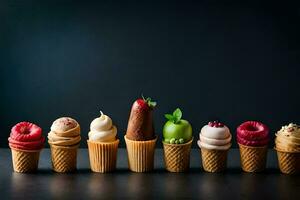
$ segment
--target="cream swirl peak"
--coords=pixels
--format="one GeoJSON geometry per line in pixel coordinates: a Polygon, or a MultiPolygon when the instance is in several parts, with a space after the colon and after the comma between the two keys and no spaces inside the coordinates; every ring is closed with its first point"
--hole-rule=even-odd
{"type": "Polygon", "coordinates": [[[198,147],[203,148],[211,150],[226,150],[230,148],[231,144],[231,139],[232,137],[230,131],[227,126],[219,122],[209,122],[209,124],[204,126],[201,130],[200,135],[199,133],[198,147]]]}
{"type": "Polygon", "coordinates": [[[114,125],[113,124],[111,118],[103,113],[104,112],[100,111],[101,115],[101,116],[93,120],[90,125],[90,131],[88,135],[90,141],[103,142],[112,142],[116,140],[117,130],[116,126],[114,125]]]}

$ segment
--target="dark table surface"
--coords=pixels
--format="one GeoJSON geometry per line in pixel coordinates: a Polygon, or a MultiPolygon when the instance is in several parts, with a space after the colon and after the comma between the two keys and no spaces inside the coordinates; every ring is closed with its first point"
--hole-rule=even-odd
{"type": "Polygon", "coordinates": [[[163,161],[163,154],[162,149],[157,149],[155,157],[155,171],[148,173],[138,173],[130,172],[127,167],[127,157],[125,149],[119,149],[117,165],[117,171],[106,174],[94,173],[90,171],[87,149],[80,149],[78,156],[78,168],[77,172],[70,174],[62,174],[56,173],[51,171],[50,153],[49,149],[42,150],[38,174],[24,174],[14,173],[12,169],[11,154],[9,149],[0,149],[0,199],[99,199],[123,198],[134,199],[146,199],[151,198],[155,199],[168,198],[221,199],[267,199],[300,199],[300,180],[299,175],[286,175],[279,173],[276,154],[273,150],[269,150],[268,156],[267,169],[262,173],[253,174],[242,172],[240,168],[239,151],[235,149],[230,150],[228,158],[228,170],[223,173],[207,173],[202,170],[199,152],[199,149],[193,149],[191,155],[191,168],[189,172],[183,173],[170,173],[165,171],[163,161]]]}

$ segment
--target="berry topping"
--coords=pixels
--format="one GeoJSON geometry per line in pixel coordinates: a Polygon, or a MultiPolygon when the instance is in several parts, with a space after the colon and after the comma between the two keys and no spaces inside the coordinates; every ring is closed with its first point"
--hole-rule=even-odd
{"type": "Polygon", "coordinates": [[[293,132],[294,130],[294,128],[290,127],[288,128],[288,132],[293,132]]]}
{"type": "Polygon", "coordinates": [[[207,124],[211,127],[214,127],[219,128],[220,127],[224,127],[224,124],[220,122],[216,121],[211,122],[211,121],[207,124]]]}

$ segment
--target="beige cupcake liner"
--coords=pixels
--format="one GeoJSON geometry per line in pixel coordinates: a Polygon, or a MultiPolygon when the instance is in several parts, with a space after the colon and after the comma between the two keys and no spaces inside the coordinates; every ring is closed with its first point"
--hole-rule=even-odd
{"type": "Polygon", "coordinates": [[[224,150],[211,150],[201,147],[200,152],[202,159],[202,164],[204,171],[209,172],[221,172],[227,169],[227,160],[228,150],[230,149],[224,150]]]}
{"type": "Polygon", "coordinates": [[[118,149],[119,139],[116,140],[112,142],[104,142],[106,143],[100,142],[96,142],[88,140],[87,141],[89,153],[90,165],[92,171],[94,172],[98,172],[102,173],[114,171],[116,168],[117,153],[118,149]]]}
{"type": "Polygon", "coordinates": [[[128,157],[128,161],[129,169],[134,172],[147,172],[153,170],[154,166],[154,154],[157,137],[154,138],[156,139],[144,141],[136,141],[128,139],[127,138],[125,134],[124,138],[126,143],[128,157]]]}
{"type": "Polygon", "coordinates": [[[285,174],[295,174],[300,173],[300,152],[287,152],[279,150],[275,148],[276,152],[277,150],[278,163],[280,171],[285,174]]]}
{"type": "Polygon", "coordinates": [[[51,144],[50,145],[51,153],[52,167],[55,172],[65,173],[68,172],[72,172],[76,170],[77,168],[77,152],[79,145],[79,144],[71,146],[66,146],[68,147],[63,146],[59,146],[51,144]]]}
{"type": "Polygon", "coordinates": [[[266,166],[267,150],[267,146],[259,147],[252,147],[239,144],[240,153],[241,165],[243,171],[248,172],[259,172],[264,170],[266,166]]]}
{"type": "Polygon", "coordinates": [[[13,168],[15,172],[22,173],[31,173],[37,171],[38,167],[40,152],[41,150],[34,151],[28,150],[22,150],[16,149],[11,147],[12,156],[13,168]]]}
{"type": "Polygon", "coordinates": [[[190,140],[190,141],[184,144],[170,144],[162,142],[163,143],[164,153],[164,158],[166,169],[171,172],[183,172],[188,170],[190,166],[190,157],[191,147],[193,139],[190,140]]]}

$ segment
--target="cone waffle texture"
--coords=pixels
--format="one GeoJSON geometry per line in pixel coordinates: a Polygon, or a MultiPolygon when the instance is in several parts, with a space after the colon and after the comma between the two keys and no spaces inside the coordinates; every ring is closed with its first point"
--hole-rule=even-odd
{"type": "Polygon", "coordinates": [[[277,150],[277,154],[279,167],[281,172],[287,174],[293,174],[300,173],[300,152],[286,152],[277,150]]]}
{"type": "Polygon", "coordinates": [[[220,172],[226,170],[227,166],[227,158],[228,150],[212,150],[206,149],[202,147],[200,151],[201,152],[202,162],[203,169],[207,172],[220,172]]]}
{"type": "Polygon", "coordinates": [[[264,170],[266,165],[267,151],[267,146],[259,147],[252,147],[239,144],[240,153],[241,165],[243,171],[248,172],[259,172],[264,170]]]}
{"type": "Polygon", "coordinates": [[[62,172],[62,173],[75,171],[77,167],[76,168],[77,162],[77,150],[79,146],[80,145],[75,145],[68,147],[54,145],[50,144],[51,151],[52,167],[55,172],[62,172]]]}
{"type": "Polygon", "coordinates": [[[188,170],[190,166],[190,157],[191,147],[193,139],[190,140],[190,141],[184,144],[172,144],[164,143],[163,141],[164,154],[164,158],[166,169],[171,172],[183,172],[188,170]]]}
{"type": "Polygon", "coordinates": [[[140,141],[136,141],[127,139],[125,134],[125,140],[127,149],[129,170],[136,172],[147,172],[153,170],[154,166],[154,156],[155,146],[157,138],[153,139],[154,140],[140,141]]]}
{"type": "Polygon", "coordinates": [[[39,160],[40,150],[34,151],[28,151],[11,148],[13,165],[14,171],[17,172],[22,173],[33,172],[37,171],[38,167],[39,160]]]}
{"type": "Polygon", "coordinates": [[[101,143],[103,142],[101,142],[87,141],[88,145],[90,164],[91,170],[94,172],[98,172],[102,173],[114,171],[116,168],[117,153],[118,149],[119,140],[118,139],[112,142],[101,143]]]}

